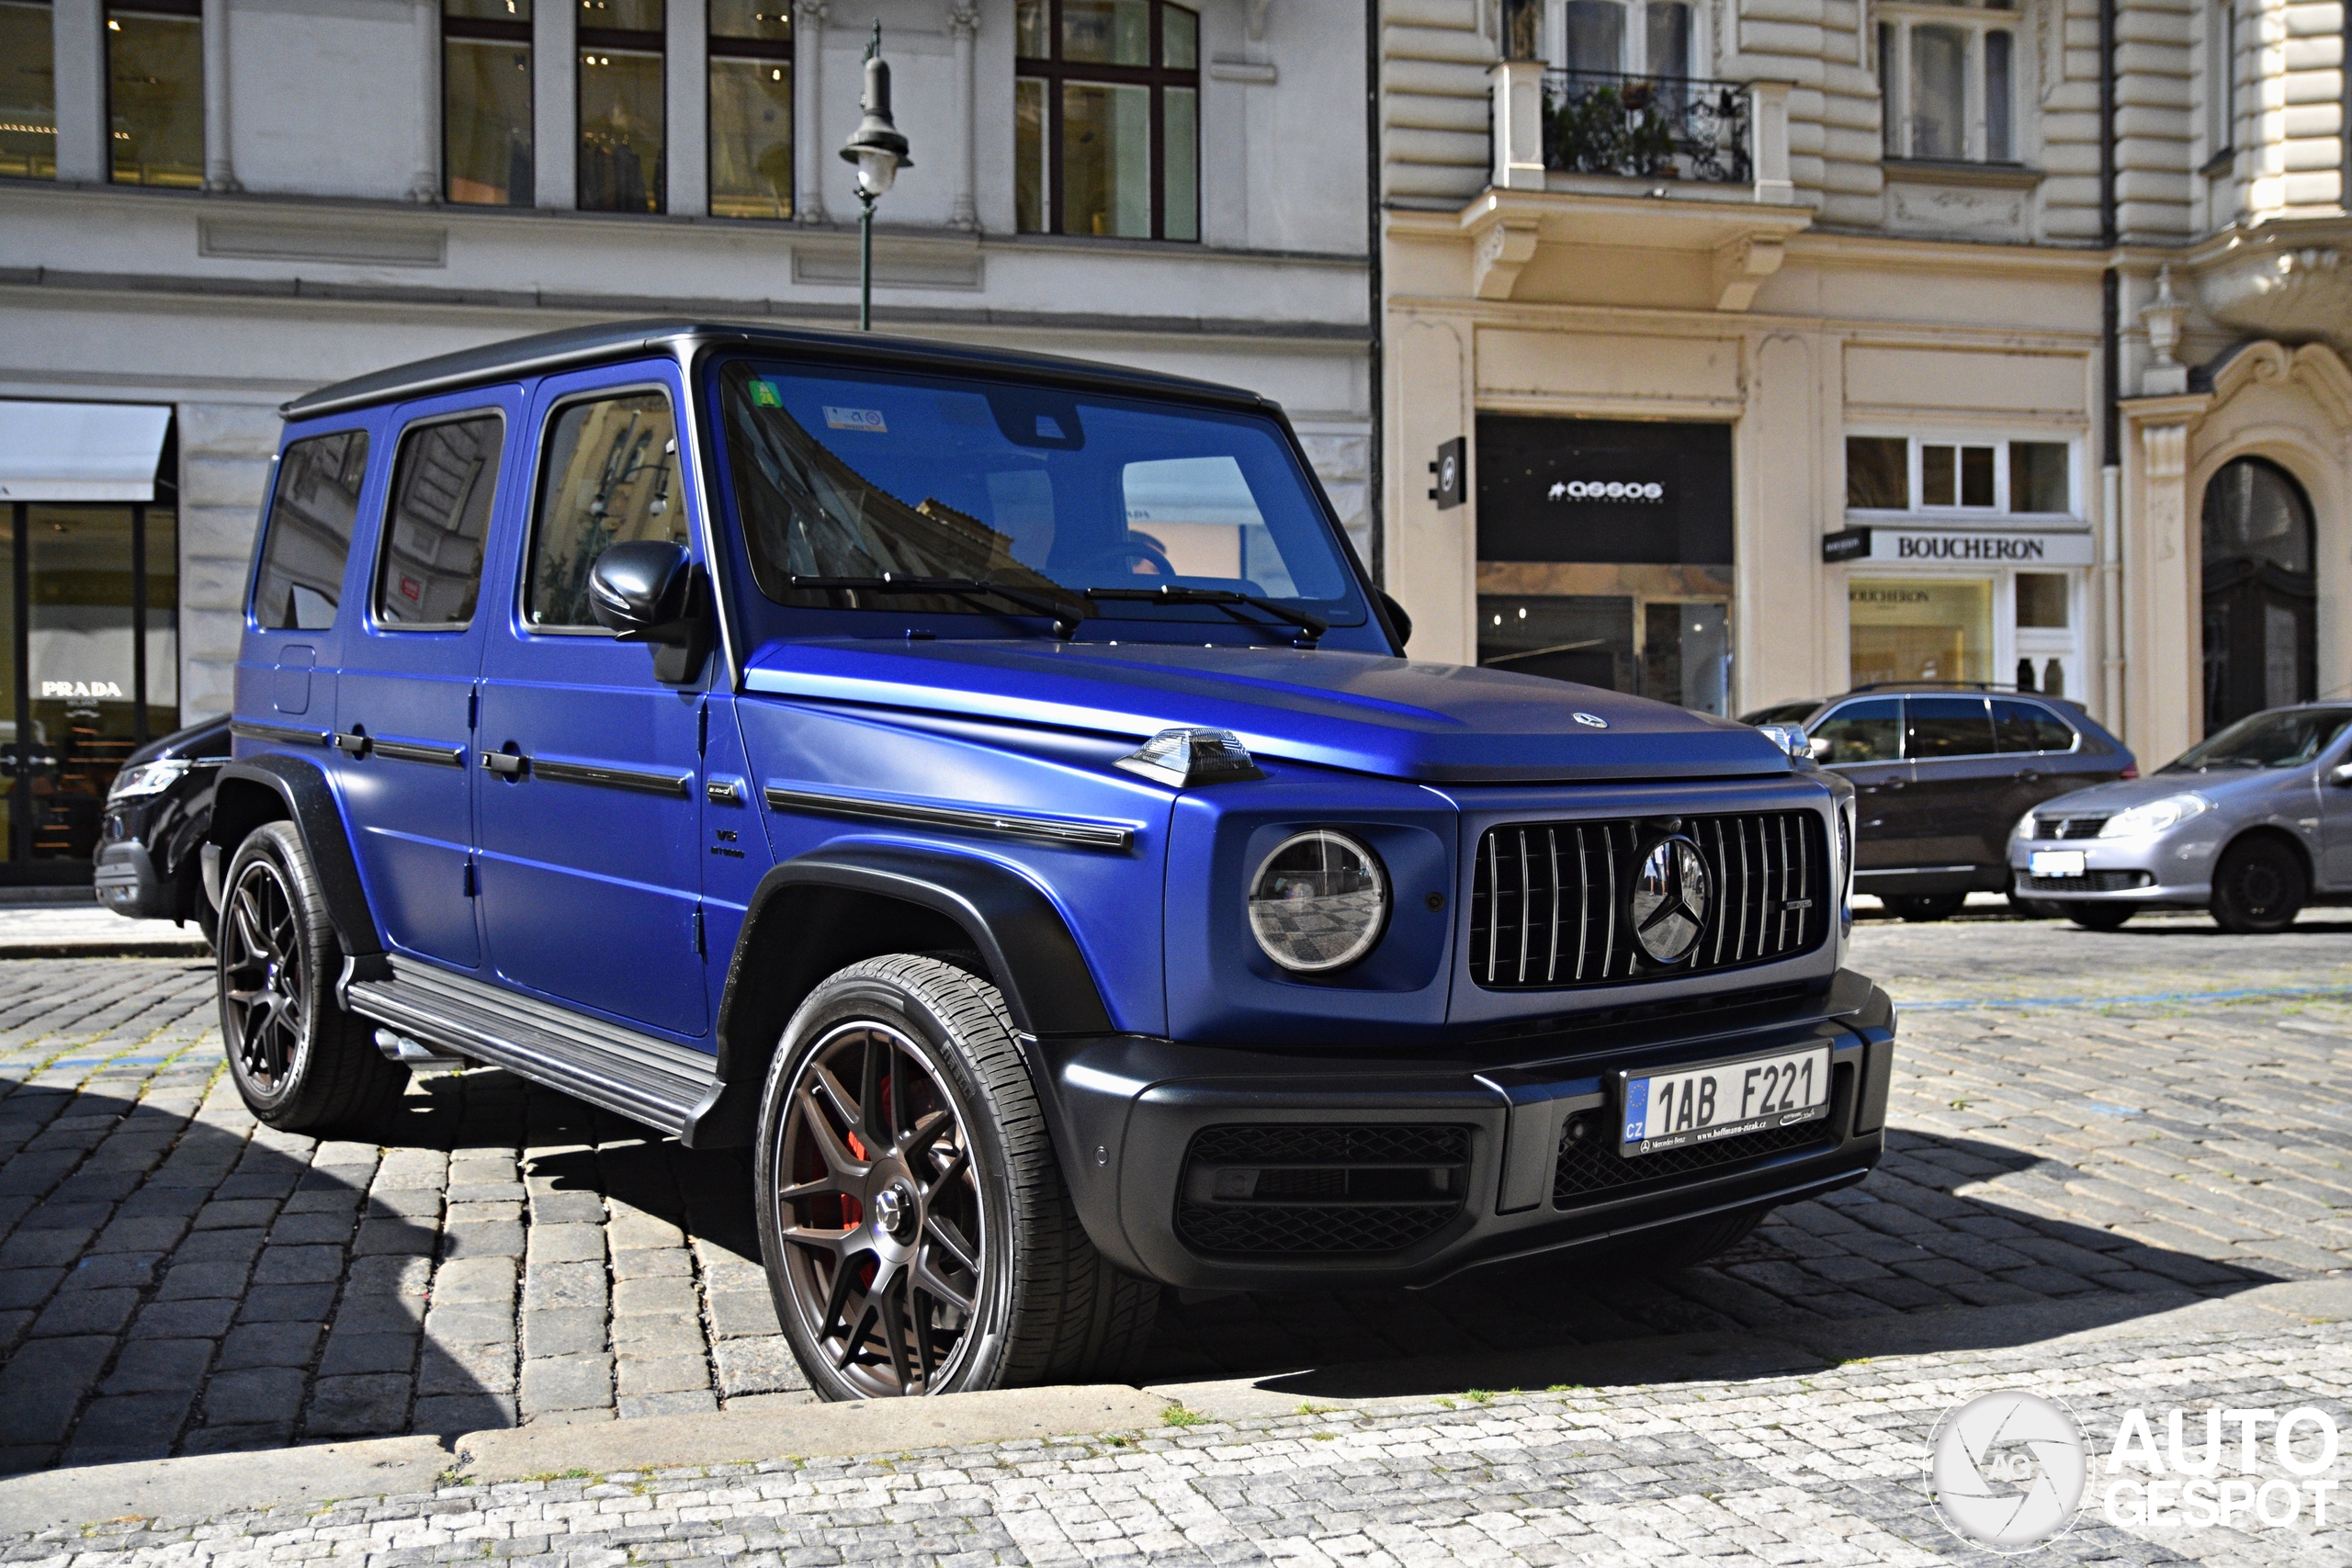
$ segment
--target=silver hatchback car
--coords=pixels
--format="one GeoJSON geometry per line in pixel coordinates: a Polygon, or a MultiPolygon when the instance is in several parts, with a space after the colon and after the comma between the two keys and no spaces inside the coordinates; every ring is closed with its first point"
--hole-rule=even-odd
{"type": "Polygon", "coordinates": [[[2227,931],[2248,933],[2284,931],[2308,902],[2352,902],[2352,705],[2314,704],[2268,710],[2233,723],[2146,778],[2099,785],[2052,798],[2020,818],[2010,840],[2010,863],[2020,897],[2049,901],[2081,926],[2113,931],[2144,908],[2204,908],[2227,931]]]}

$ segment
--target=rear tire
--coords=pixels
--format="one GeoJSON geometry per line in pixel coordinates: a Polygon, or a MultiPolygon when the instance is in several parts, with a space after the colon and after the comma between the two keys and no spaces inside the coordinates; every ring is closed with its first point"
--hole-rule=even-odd
{"type": "Polygon", "coordinates": [[[255,1118],[282,1132],[312,1132],[363,1128],[390,1108],[408,1081],[408,1068],[386,1059],[372,1043],[372,1027],[337,1007],[332,992],[343,958],[327,910],[325,897],[302,840],[291,822],[275,821],[257,827],[238,847],[223,882],[224,917],[214,946],[224,1042],[232,1079],[255,1118]]]}
{"type": "Polygon", "coordinates": [[[1946,920],[1959,913],[1965,904],[1966,892],[1916,895],[1890,895],[1883,899],[1889,908],[1905,921],[1917,923],[1946,920]]]}
{"type": "Polygon", "coordinates": [[[2138,911],[2132,905],[2075,902],[2059,906],[2066,919],[2083,929],[2103,932],[2110,932],[2120,929],[2138,911]]]}
{"type": "Polygon", "coordinates": [[[1115,1371],[1149,1334],[1161,1289],[1114,1268],[1092,1247],[1071,1200],[1001,993],[985,980],[939,959],[901,953],[852,964],[819,985],[788,1023],[765,1082],[753,1169],[761,1247],[779,1320],[814,1392],[829,1401],[946,1393],[1087,1380],[1115,1371]]]}
{"type": "Polygon", "coordinates": [[[2238,842],[2223,854],[2215,873],[2209,908],[2222,930],[2236,934],[2267,934],[2285,931],[2293,924],[2308,895],[2308,880],[2301,862],[2295,852],[2273,839],[2258,838],[2238,842]]]}

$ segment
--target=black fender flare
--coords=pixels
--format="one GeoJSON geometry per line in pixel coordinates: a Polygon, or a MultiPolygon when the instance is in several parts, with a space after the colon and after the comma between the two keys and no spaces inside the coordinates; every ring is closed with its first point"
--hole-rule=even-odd
{"type": "Polygon", "coordinates": [[[323,890],[341,952],[356,965],[355,976],[367,979],[389,975],[384,944],[369,907],[336,796],[320,766],[305,759],[265,752],[223,764],[214,785],[208,841],[220,846],[224,863],[256,825],[280,817],[292,822],[302,838],[323,890]],[[257,790],[274,795],[281,809],[254,809],[257,790]]]}
{"type": "Polygon", "coordinates": [[[716,1025],[718,1082],[690,1120],[685,1140],[694,1147],[751,1143],[763,1081],[785,1025],[811,989],[842,964],[899,948],[859,942],[855,931],[827,931],[831,941],[810,941],[802,935],[849,902],[882,900],[933,916],[933,930],[960,931],[1003,997],[1038,1092],[1055,1121],[1056,1101],[1045,1071],[1025,1042],[1040,1036],[1110,1034],[1114,1028],[1090,966],[1054,903],[1035,886],[1001,863],[949,852],[894,846],[813,852],[769,870],[752,894],[729,965],[716,1025]]]}

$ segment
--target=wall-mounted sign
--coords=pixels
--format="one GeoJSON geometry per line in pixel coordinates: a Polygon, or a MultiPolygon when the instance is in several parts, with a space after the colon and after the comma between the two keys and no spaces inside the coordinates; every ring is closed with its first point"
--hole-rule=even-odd
{"type": "Polygon", "coordinates": [[[122,700],[125,694],[119,683],[107,681],[57,681],[44,680],[39,682],[39,696],[43,699],[101,699],[122,700]]]}
{"type": "Polygon", "coordinates": [[[1480,560],[1726,566],[1733,560],[1732,430],[1728,424],[1654,421],[1613,421],[1482,413],[1476,423],[1479,449],[1477,556],[1480,560]]]}
{"type": "Polygon", "coordinates": [[[1464,503],[1466,488],[1466,439],[1459,436],[1440,445],[1430,469],[1436,481],[1428,494],[1441,511],[1453,509],[1464,503]]]}
{"type": "Polygon", "coordinates": [[[1894,527],[1877,526],[1849,528],[1822,536],[1822,560],[1831,563],[1866,559],[1874,563],[1963,566],[2065,567],[2093,565],[2093,542],[2089,533],[1894,527]]]}

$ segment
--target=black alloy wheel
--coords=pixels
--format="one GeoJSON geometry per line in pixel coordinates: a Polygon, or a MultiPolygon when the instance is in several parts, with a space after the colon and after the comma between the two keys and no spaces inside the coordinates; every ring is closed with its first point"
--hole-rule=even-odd
{"type": "Polygon", "coordinates": [[[813,1391],[829,1401],[919,1395],[1085,1380],[1114,1371],[1150,1330],[1160,1288],[1116,1269],[1093,1248],[1070,1196],[1002,995],[964,964],[904,953],[850,964],[815,987],[787,1024],[764,1083],[753,1168],[760,1245],[779,1320],[813,1391]]]}
{"type": "Polygon", "coordinates": [[[332,979],[341,969],[341,951],[326,912],[324,895],[300,834],[290,822],[263,823],[238,847],[223,880],[223,907],[214,946],[225,1051],[238,1092],[257,1119],[280,1131],[312,1132],[364,1126],[394,1102],[408,1080],[408,1068],[386,1059],[372,1043],[372,1027],[341,1010],[332,995],[332,979]]]}
{"type": "Polygon", "coordinates": [[[815,1044],[793,1083],[776,1157],[778,1227],[797,1303],[822,1303],[803,1325],[837,1374],[865,1397],[927,1393],[961,1354],[983,1287],[983,1261],[993,1237],[983,1211],[969,1134],[930,1053],[905,1032],[875,1021],[841,1023],[815,1044]]]}
{"type": "Polygon", "coordinates": [[[1888,895],[1884,901],[1889,909],[1905,921],[1917,923],[1946,920],[1959,913],[1965,904],[1967,895],[1962,892],[1914,895],[1888,895]]]}
{"type": "Polygon", "coordinates": [[[2066,919],[2081,928],[2094,931],[2109,932],[2120,930],[2138,911],[2135,906],[2124,903],[2095,903],[2075,901],[2059,905],[2066,919]]]}
{"type": "Polygon", "coordinates": [[[2211,915],[2223,931],[2237,934],[2270,934],[2290,928],[2308,897],[2308,879],[2300,855],[2278,839],[2260,837],[2242,840],[2224,852],[2214,874],[2210,907],[2211,915]]]}

